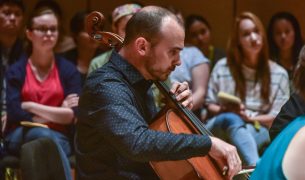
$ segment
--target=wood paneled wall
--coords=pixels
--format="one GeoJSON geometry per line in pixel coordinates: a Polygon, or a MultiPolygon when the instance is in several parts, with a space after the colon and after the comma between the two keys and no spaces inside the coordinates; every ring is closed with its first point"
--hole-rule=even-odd
{"type": "MultiPolygon", "coordinates": [[[[299,21],[302,28],[302,32],[305,32],[305,11],[303,10],[305,6],[305,1],[301,0],[228,0],[184,0],[180,1],[174,0],[139,0],[135,1],[127,0],[70,0],[56,0],[62,8],[64,13],[64,25],[67,32],[69,28],[69,21],[73,14],[80,10],[88,9],[95,10],[102,12],[105,16],[109,16],[115,7],[122,4],[132,2],[138,2],[144,5],[156,5],[163,6],[172,5],[178,9],[181,10],[184,16],[195,13],[203,16],[210,22],[212,29],[212,37],[215,45],[224,48],[226,47],[226,43],[229,36],[233,20],[235,15],[243,11],[250,11],[256,14],[262,21],[266,28],[273,13],[280,11],[288,11],[293,13],[299,21]]],[[[27,9],[29,12],[37,1],[38,0],[23,0],[26,2],[27,9]]],[[[105,26],[109,30],[110,28],[110,22],[105,26]]]]}

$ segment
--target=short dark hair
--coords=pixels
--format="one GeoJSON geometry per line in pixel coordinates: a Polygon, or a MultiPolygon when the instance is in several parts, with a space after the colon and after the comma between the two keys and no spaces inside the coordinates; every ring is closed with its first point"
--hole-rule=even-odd
{"type": "Polygon", "coordinates": [[[18,6],[23,12],[25,12],[25,8],[24,4],[22,0],[0,0],[0,6],[3,6],[5,4],[10,4],[18,6]]]}
{"type": "Polygon", "coordinates": [[[158,41],[156,40],[160,35],[160,33],[163,21],[165,17],[171,17],[176,20],[181,27],[183,27],[183,24],[174,14],[167,10],[161,7],[154,7],[150,10],[141,10],[133,15],[131,19],[127,22],[125,33],[126,31],[126,36],[124,42],[125,45],[130,43],[130,42],[138,37],[143,37],[149,41],[153,44],[154,44],[158,41]]]}

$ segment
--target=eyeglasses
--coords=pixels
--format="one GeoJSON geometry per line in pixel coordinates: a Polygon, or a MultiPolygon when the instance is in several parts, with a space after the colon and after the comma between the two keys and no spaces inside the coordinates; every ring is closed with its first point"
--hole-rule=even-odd
{"type": "Polygon", "coordinates": [[[49,27],[45,26],[42,26],[38,27],[34,27],[30,29],[33,31],[35,31],[40,34],[44,34],[43,35],[48,33],[50,31],[51,34],[54,34],[58,32],[58,28],[55,26],[51,26],[49,27]]]}

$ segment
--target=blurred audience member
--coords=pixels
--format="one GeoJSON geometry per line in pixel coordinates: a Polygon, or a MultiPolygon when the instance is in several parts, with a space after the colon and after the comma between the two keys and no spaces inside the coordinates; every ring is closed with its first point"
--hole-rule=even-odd
{"type": "Polygon", "coordinates": [[[14,63],[20,56],[22,52],[22,43],[20,39],[21,31],[23,26],[24,6],[21,0],[4,0],[0,1],[0,38],[1,56],[2,64],[4,69],[8,68],[8,65],[10,65],[14,63]]]}
{"type": "Polygon", "coordinates": [[[261,158],[258,162],[254,172],[251,175],[250,180],[263,180],[276,179],[280,180],[291,179],[304,179],[305,175],[304,167],[305,163],[304,153],[305,143],[305,116],[300,116],[292,121],[274,140],[268,147],[265,151],[261,158]]]}
{"type": "MultiPolygon", "coordinates": [[[[142,7],[137,4],[126,4],[116,7],[112,13],[112,29],[113,33],[117,34],[123,38],[124,40],[125,36],[125,28],[127,23],[132,16],[134,14],[141,9],[141,8],[142,7]]],[[[90,73],[100,67],[104,65],[109,59],[112,53],[113,49],[112,49],[96,57],[92,60],[89,68],[88,73],[90,73]]]]}
{"type": "Polygon", "coordinates": [[[270,135],[271,139],[274,139],[290,122],[299,116],[304,115],[305,115],[305,86],[304,82],[305,76],[305,47],[304,45],[300,52],[299,57],[298,63],[296,64],[294,73],[293,78],[293,86],[295,90],[295,92],[291,95],[289,100],[283,106],[281,110],[274,121],[270,129],[270,135]]]}
{"type": "Polygon", "coordinates": [[[286,69],[291,80],[293,71],[297,63],[299,53],[302,47],[303,43],[300,26],[297,20],[291,13],[287,12],[281,12],[274,14],[271,19],[268,28],[268,39],[270,50],[270,55],[272,60],[274,60],[286,69]]]}
{"type": "Polygon", "coordinates": [[[1,119],[2,121],[0,130],[3,131],[5,127],[6,121],[6,101],[5,103],[6,95],[6,84],[4,80],[4,76],[6,71],[10,65],[11,65],[18,60],[23,52],[23,44],[21,38],[20,38],[23,25],[24,12],[25,10],[23,2],[20,0],[1,0],[0,3],[0,67],[0,90],[1,94],[0,105],[1,119]]]}
{"type": "Polygon", "coordinates": [[[176,81],[177,82],[188,82],[189,86],[193,93],[193,103],[194,105],[192,110],[194,111],[196,115],[200,118],[205,98],[209,76],[209,62],[207,58],[205,58],[198,48],[192,46],[188,47],[186,45],[181,52],[180,50],[180,55],[181,65],[176,67],[176,68],[170,75],[170,79],[172,83],[176,81]]]}
{"type": "Polygon", "coordinates": [[[34,10],[31,15],[26,26],[26,36],[29,42],[28,52],[28,56],[24,56],[16,63],[10,67],[6,75],[7,85],[7,107],[8,121],[5,139],[7,143],[7,147],[10,153],[17,154],[20,150],[22,144],[42,137],[50,138],[56,143],[61,154],[65,169],[67,178],[70,179],[71,177],[67,156],[71,154],[71,151],[68,126],[73,124],[74,120],[74,113],[75,109],[78,105],[78,95],[81,89],[80,84],[80,75],[73,64],[58,56],[55,56],[53,51],[58,39],[59,20],[55,13],[49,8],[43,7],[34,10]],[[24,126],[23,124],[34,127],[29,128],[24,126]]]}
{"type": "Polygon", "coordinates": [[[72,17],[70,24],[70,29],[71,33],[76,45],[76,48],[74,48],[64,53],[64,57],[68,58],[67,59],[72,61],[76,66],[81,75],[82,85],[83,85],[85,80],[87,76],[88,70],[91,60],[95,57],[98,52],[98,42],[91,38],[85,30],[85,19],[89,12],[82,11],[77,13],[72,17]]]}
{"type": "Polygon", "coordinates": [[[290,98],[283,107],[274,121],[270,130],[271,139],[274,139],[264,153],[250,179],[303,179],[305,175],[303,168],[305,163],[304,155],[305,141],[305,105],[305,86],[304,82],[305,74],[305,47],[304,45],[300,52],[298,63],[296,65],[293,78],[293,84],[296,91],[290,97],[290,98]]]}
{"type": "Polygon", "coordinates": [[[199,15],[191,15],[186,18],[185,24],[186,36],[186,42],[191,44],[199,48],[203,53],[210,61],[211,68],[213,68],[217,61],[222,58],[226,56],[225,52],[221,49],[213,46],[212,43],[211,31],[211,27],[207,20],[201,16],[199,15]]]}
{"type": "MultiPolygon", "coordinates": [[[[65,30],[62,25],[59,28],[59,37],[58,42],[55,47],[54,51],[57,53],[63,53],[74,48],[75,48],[76,45],[75,44],[72,37],[68,36],[65,30]]],[[[65,24],[66,21],[65,21],[63,12],[59,4],[54,0],[39,0],[35,6],[34,9],[38,9],[44,7],[52,9],[52,11],[56,14],[59,19],[59,24],[65,24]]]]}
{"type": "Polygon", "coordinates": [[[269,138],[268,129],[284,103],[286,102],[289,96],[289,81],[287,72],[280,66],[274,62],[269,60],[267,38],[262,24],[258,17],[249,12],[244,12],[236,18],[228,45],[228,56],[217,63],[212,71],[208,87],[207,100],[209,113],[214,117],[207,121],[206,127],[212,131],[214,135],[226,138],[236,146],[246,165],[255,165],[259,157],[258,150],[263,145],[269,142],[269,138]],[[217,96],[219,92],[223,92],[240,97],[242,104],[226,103],[221,103],[217,96]]]}

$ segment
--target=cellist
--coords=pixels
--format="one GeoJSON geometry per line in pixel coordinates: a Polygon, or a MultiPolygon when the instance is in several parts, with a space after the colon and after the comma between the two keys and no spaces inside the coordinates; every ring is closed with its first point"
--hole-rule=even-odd
{"type": "MultiPolygon", "coordinates": [[[[191,135],[166,133],[149,129],[149,125],[156,113],[150,87],[153,80],[164,81],[180,62],[179,53],[184,45],[184,30],[183,26],[176,16],[161,7],[150,6],[144,8],[134,15],[129,21],[126,28],[126,36],[122,47],[119,52],[113,52],[109,62],[89,75],[84,87],[79,104],[80,113],[76,133],[76,154],[78,179],[154,179],[158,178],[147,162],[155,160],[160,161],[186,159],[191,157],[209,155],[217,161],[225,161],[228,168],[227,178],[231,178],[241,170],[241,162],[235,147],[219,139],[205,135],[191,135]]],[[[185,107],[192,108],[192,94],[187,83],[177,83],[172,86],[171,91],[179,102],[185,107]]]]}

